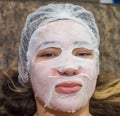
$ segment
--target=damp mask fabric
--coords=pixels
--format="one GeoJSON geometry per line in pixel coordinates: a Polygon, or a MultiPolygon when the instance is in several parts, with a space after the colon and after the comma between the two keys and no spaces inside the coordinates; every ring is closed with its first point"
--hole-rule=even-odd
{"type": "Polygon", "coordinates": [[[99,73],[98,64],[98,59],[99,53],[98,48],[95,47],[94,44],[91,33],[90,33],[89,29],[85,27],[81,22],[81,24],[71,20],[60,20],[52,22],[51,22],[43,26],[42,32],[39,28],[32,34],[31,40],[33,37],[34,41],[34,42],[31,41],[29,45],[29,49],[27,53],[28,61],[27,67],[30,75],[30,79],[33,89],[36,98],[37,98],[42,102],[44,103],[44,107],[47,107],[52,109],[59,110],[65,112],[74,112],[83,107],[88,103],[95,89],[96,84],[96,80],[99,73]],[[64,83],[67,82],[76,82],[81,84],[82,85],[80,90],[76,92],[70,93],[61,93],[56,91],[56,86],[60,84],[60,83],[64,83]],[[92,51],[91,56],[89,57],[79,56],[79,52],[80,52],[82,48],[89,50],[87,51],[92,51]],[[74,74],[63,74],[67,69],[71,69],[76,71],[78,73],[74,74]],[[46,52],[47,53],[53,54],[50,56],[45,56],[46,52]]]}

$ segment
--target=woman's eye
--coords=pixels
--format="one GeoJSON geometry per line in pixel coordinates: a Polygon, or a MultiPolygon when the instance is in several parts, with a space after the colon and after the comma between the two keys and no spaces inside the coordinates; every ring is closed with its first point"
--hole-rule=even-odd
{"type": "Polygon", "coordinates": [[[57,54],[49,52],[44,53],[38,54],[38,57],[42,57],[46,58],[55,57],[57,54]]]}
{"type": "Polygon", "coordinates": [[[61,49],[52,47],[48,48],[45,49],[41,50],[40,50],[35,60],[35,62],[44,61],[45,60],[49,60],[54,58],[60,55],[61,53],[61,49]]]}
{"type": "Polygon", "coordinates": [[[85,48],[77,48],[75,49],[74,49],[72,53],[73,53],[74,56],[86,58],[92,58],[93,56],[93,50],[89,50],[85,48]]]}
{"type": "Polygon", "coordinates": [[[92,54],[90,53],[85,52],[81,52],[75,55],[78,56],[90,56],[92,54]]]}

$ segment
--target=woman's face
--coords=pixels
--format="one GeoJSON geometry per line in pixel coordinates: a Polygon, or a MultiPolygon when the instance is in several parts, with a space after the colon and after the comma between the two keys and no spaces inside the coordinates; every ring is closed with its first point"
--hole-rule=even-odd
{"type": "Polygon", "coordinates": [[[74,21],[68,20],[58,20],[60,21],[51,22],[45,25],[44,29],[42,30],[38,36],[37,35],[33,44],[32,43],[33,48],[31,48],[28,54],[32,54],[28,56],[30,56],[29,65],[29,69],[31,82],[35,95],[39,100],[45,104],[45,106],[50,108],[66,112],[74,112],[79,109],[85,106],[89,101],[95,89],[96,81],[98,74],[98,68],[97,63],[98,65],[96,54],[96,50],[94,47],[94,42],[92,37],[89,31],[86,27],[81,24],[74,21]]]}

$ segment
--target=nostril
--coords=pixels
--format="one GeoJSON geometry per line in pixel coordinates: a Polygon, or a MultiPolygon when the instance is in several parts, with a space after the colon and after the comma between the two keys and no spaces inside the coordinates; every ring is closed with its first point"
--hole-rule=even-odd
{"type": "Polygon", "coordinates": [[[77,67],[73,68],[56,68],[52,69],[52,75],[57,76],[61,76],[59,75],[64,76],[70,76],[77,75],[81,72],[81,68],[80,67],[76,68],[77,67]]]}
{"type": "Polygon", "coordinates": [[[74,68],[70,68],[66,69],[64,72],[60,72],[61,75],[65,75],[72,76],[77,74],[77,70],[73,69],[74,68]]]}
{"type": "Polygon", "coordinates": [[[59,76],[60,74],[61,73],[57,70],[56,69],[52,69],[51,72],[52,76],[59,76]]]}
{"type": "Polygon", "coordinates": [[[66,75],[66,73],[64,72],[59,72],[61,76],[62,75],[66,75]]]}

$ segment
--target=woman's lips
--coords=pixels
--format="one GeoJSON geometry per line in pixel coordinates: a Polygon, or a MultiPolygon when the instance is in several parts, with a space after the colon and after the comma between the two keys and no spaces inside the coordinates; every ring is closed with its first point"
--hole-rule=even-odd
{"type": "Polygon", "coordinates": [[[68,82],[64,82],[59,84],[55,86],[55,91],[59,93],[66,94],[74,93],[80,91],[80,90],[82,86],[83,85],[79,82],[74,82],[70,81],[68,82]]]}

